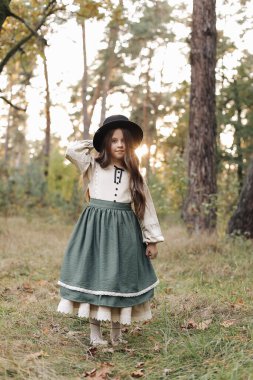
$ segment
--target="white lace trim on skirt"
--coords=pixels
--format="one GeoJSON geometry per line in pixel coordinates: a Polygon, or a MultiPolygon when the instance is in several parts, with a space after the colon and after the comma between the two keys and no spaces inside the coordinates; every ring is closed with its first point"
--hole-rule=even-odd
{"type": "MultiPolygon", "coordinates": [[[[130,326],[131,322],[144,321],[152,318],[152,315],[149,301],[144,302],[144,303],[130,307],[122,308],[114,307],[98,306],[86,303],[79,303],[78,315],[79,317],[96,319],[102,321],[106,321],[119,322],[122,324],[126,324],[130,326]]],[[[67,300],[62,298],[58,306],[57,311],[63,313],[68,314],[73,312],[75,303],[73,301],[67,300]]]]}
{"type": "Polygon", "coordinates": [[[83,288],[70,285],[66,284],[61,281],[58,281],[58,285],[59,285],[68,289],[72,290],[76,290],[80,292],[97,295],[119,296],[124,297],[132,297],[141,295],[152,289],[156,286],[158,285],[159,281],[158,279],[155,283],[144,289],[138,292],[134,293],[125,293],[115,292],[103,291],[99,291],[91,290],[83,288]]]}

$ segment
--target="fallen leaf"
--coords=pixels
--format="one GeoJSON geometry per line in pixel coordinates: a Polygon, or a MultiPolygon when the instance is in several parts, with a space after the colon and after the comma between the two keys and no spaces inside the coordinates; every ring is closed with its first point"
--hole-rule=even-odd
{"type": "Polygon", "coordinates": [[[102,351],[104,353],[114,353],[114,349],[112,348],[103,348],[102,351]]]}
{"type": "Polygon", "coordinates": [[[171,372],[171,370],[167,368],[165,368],[163,372],[165,376],[169,375],[171,372]]]}
{"type": "Polygon", "coordinates": [[[164,290],[166,294],[171,294],[173,292],[173,288],[167,287],[169,288],[167,288],[164,290]]]}
{"type": "Polygon", "coordinates": [[[140,368],[144,366],[145,362],[138,362],[135,367],[138,368],[140,368]]]}
{"type": "Polygon", "coordinates": [[[144,369],[139,369],[141,370],[133,371],[135,372],[131,373],[131,376],[135,378],[139,378],[144,376],[144,369]]]}
{"type": "Polygon", "coordinates": [[[234,303],[230,303],[230,305],[233,309],[237,310],[242,308],[244,305],[244,300],[241,298],[237,298],[235,302],[234,303]]]}
{"type": "Polygon", "coordinates": [[[99,369],[93,369],[92,371],[84,373],[84,375],[83,376],[87,378],[89,380],[105,380],[109,379],[108,375],[110,375],[111,369],[114,365],[111,363],[107,362],[105,363],[101,363],[99,369]]]}
{"type": "Polygon", "coordinates": [[[156,352],[160,352],[161,349],[159,344],[157,342],[154,347],[154,351],[156,352]]]}
{"type": "Polygon", "coordinates": [[[20,288],[19,286],[17,289],[20,290],[30,293],[33,293],[34,290],[33,289],[29,283],[23,283],[20,288]]]}
{"type": "Polygon", "coordinates": [[[68,331],[66,335],[69,336],[73,336],[80,335],[80,331],[68,331]]]}
{"type": "Polygon", "coordinates": [[[34,333],[32,336],[36,339],[40,339],[41,337],[39,333],[34,333]]]}
{"type": "Polygon", "coordinates": [[[49,284],[50,283],[46,280],[38,280],[37,283],[39,286],[44,286],[49,284]]]}
{"type": "Polygon", "coordinates": [[[135,349],[129,348],[125,347],[127,348],[124,348],[124,351],[130,354],[130,356],[134,356],[135,354],[135,349]]]}
{"type": "Polygon", "coordinates": [[[55,324],[51,323],[50,326],[51,330],[53,330],[55,332],[59,332],[60,330],[60,325],[59,324],[55,324]]]}
{"type": "Polygon", "coordinates": [[[208,328],[212,321],[212,319],[207,319],[209,320],[206,320],[202,322],[198,323],[197,327],[195,328],[198,330],[204,330],[208,328]]]}
{"type": "Polygon", "coordinates": [[[83,377],[91,376],[95,375],[95,374],[97,370],[95,367],[94,369],[93,369],[90,371],[86,371],[83,375],[83,377]]]}
{"type": "Polygon", "coordinates": [[[232,319],[230,320],[226,320],[220,323],[221,326],[225,327],[229,327],[235,324],[236,323],[236,319],[232,319]]]}
{"type": "Polygon", "coordinates": [[[42,330],[43,334],[48,335],[50,333],[50,329],[48,327],[44,327],[42,330]]]}
{"type": "Polygon", "coordinates": [[[185,325],[181,325],[181,328],[186,330],[187,329],[196,329],[198,325],[194,320],[191,320],[187,321],[185,325]]]}
{"type": "Polygon", "coordinates": [[[136,327],[132,330],[131,331],[130,333],[135,336],[141,335],[142,328],[138,326],[136,327]]]}
{"type": "Polygon", "coordinates": [[[87,353],[88,355],[93,357],[97,352],[98,349],[96,348],[98,347],[92,346],[87,349],[87,353]]]}

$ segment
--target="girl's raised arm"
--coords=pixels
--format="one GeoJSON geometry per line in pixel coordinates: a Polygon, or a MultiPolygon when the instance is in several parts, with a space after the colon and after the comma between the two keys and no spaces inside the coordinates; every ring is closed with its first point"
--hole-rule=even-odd
{"type": "Polygon", "coordinates": [[[93,141],[91,140],[80,140],[78,141],[74,141],[69,143],[66,150],[65,156],[68,160],[74,164],[83,175],[87,174],[88,176],[88,172],[93,168],[95,162],[94,158],[91,154],[91,150],[93,149],[93,141]]]}

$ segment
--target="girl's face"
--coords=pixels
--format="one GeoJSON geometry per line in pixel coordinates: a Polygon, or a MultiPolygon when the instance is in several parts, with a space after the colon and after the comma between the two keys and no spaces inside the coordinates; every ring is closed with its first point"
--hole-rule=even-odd
{"type": "Polygon", "coordinates": [[[122,160],[125,154],[126,147],[123,133],[121,129],[115,129],[111,139],[111,155],[114,160],[118,161],[122,160]]]}

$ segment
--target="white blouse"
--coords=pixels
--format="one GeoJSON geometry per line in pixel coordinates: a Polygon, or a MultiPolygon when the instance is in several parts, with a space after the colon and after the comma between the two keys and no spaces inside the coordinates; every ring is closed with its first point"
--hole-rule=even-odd
{"type": "MultiPolygon", "coordinates": [[[[117,202],[130,203],[134,212],[134,206],[131,195],[130,188],[130,176],[127,170],[118,167],[112,164],[105,168],[103,168],[95,161],[95,157],[90,153],[93,148],[93,140],[82,140],[72,142],[68,146],[66,152],[65,157],[75,165],[83,175],[84,185],[84,192],[88,189],[91,198],[117,202]]],[[[164,241],[164,237],[163,237],[152,198],[144,178],[144,188],[146,199],[146,206],[143,220],[138,219],[141,227],[143,238],[143,242],[149,243],[151,242],[156,243],[164,241]]]]}

